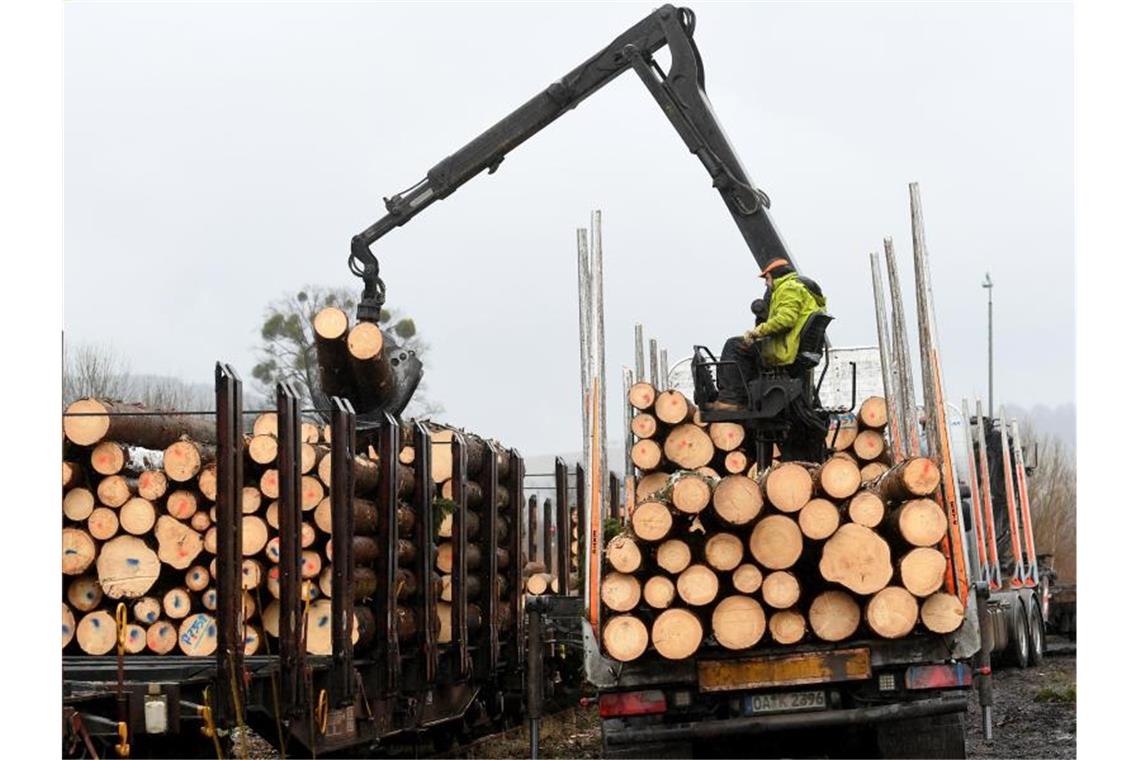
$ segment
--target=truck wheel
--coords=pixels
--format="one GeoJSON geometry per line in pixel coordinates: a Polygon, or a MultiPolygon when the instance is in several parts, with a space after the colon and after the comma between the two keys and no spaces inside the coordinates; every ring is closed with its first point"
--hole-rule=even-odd
{"type": "Polygon", "coordinates": [[[1019,602],[1014,602],[1015,606],[1012,611],[1013,619],[1013,634],[1010,640],[1007,651],[1009,662],[1019,668],[1025,669],[1029,664],[1030,654],[1029,627],[1027,618],[1024,608],[1019,602]]]}
{"type": "Polygon", "coordinates": [[[1029,662],[1033,665],[1039,665],[1043,663],[1045,658],[1046,640],[1043,619],[1038,605],[1034,602],[1029,619],[1029,662]]]}
{"type": "Polygon", "coordinates": [[[963,711],[921,718],[881,723],[876,728],[879,753],[882,758],[966,758],[966,736],[963,711]]]}

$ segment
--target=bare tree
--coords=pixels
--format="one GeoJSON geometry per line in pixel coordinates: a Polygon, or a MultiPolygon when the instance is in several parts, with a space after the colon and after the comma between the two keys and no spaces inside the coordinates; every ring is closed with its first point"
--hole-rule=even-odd
{"type": "Polygon", "coordinates": [[[1052,555],[1054,567],[1062,583],[1074,583],[1076,579],[1076,476],[1075,455],[1071,448],[1054,434],[1038,434],[1029,424],[1024,424],[1023,445],[1028,449],[1027,464],[1032,465],[1036,457],[1036,465],[1027,481],[1032,515],[1036,550],[1039,555],[1052,555]]]}
{"type": "Polygon", "coordinates": [[[63,351],[62,396],[65,405],[77,399],[90,396],[103,398],[122,399],[129,395],[131,385],[129,361],[111,345],[102,343],[82,343],[71,345],[65,341],[63,351]]]}

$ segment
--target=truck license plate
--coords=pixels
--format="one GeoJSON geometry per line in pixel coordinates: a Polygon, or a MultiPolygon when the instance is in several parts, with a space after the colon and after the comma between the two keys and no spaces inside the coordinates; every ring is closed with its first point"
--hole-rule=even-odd
{"type": "Polygon", "coordinates": [[[745,714],[750,715],[795,711],[821,710],[826,708],[825,695],[823,690],[806,691],[753,695],[745,699],[745,714]]]}

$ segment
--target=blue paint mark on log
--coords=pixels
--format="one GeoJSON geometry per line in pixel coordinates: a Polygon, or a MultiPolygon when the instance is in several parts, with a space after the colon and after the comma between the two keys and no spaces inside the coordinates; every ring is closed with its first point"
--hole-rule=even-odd
{"type": "Polygon", "coordinates": [[[155,612],[151,611],[152,612],[148,612],[146,616],[147,622],[154,622],[156,616],[155,612]]]}
{"type": "Polygon", "coordinates": [[[68,625],[64,624],[62,626],[62,633],[65,634],[69,633],[70,630],[68,625]]]}
{"type": "Polygon", "coordinates": [[[91,617],[91,622],[94,627],[99,627],[100,625],[100,621],[97,617],[93,617],[92,619],[91,617]]]}
{"type": "Polygon", "coordinates": [[[319,619],[318,624],[321,627],[328,625],[330,620],[330,617],[326,615],[322,615],[319,619]]]}
{"type": "Polygon", "coordinates": [[[140,565],[140,560],[135,558],[126,558],[126,562],[128,566],[136,567],[140,565]]]}
{"type": "Polygon", "coordinates": [[[78,554],[78,550],[71,548],[67,548],[64,553],[67,555],[73,555],[78,554]]]}
{"type": "Polygon", "coordinates": [[[207,635],[211,637],[216,637],[216,628],[213,624],[207,627],[207,635]]]}

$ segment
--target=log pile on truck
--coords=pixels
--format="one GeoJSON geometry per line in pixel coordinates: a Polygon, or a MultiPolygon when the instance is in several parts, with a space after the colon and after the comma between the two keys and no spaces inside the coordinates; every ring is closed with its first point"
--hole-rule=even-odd
{"type": "MultiPolygon", "coordinates": [[[[63,583],[62,644],[65,653],[101,655],[112,653],[122,629],[127,654],[208,656],[216,650],[218,630],[215,434],[213,418],[165,413],[101,399],[82,399],[68,406],[64,420],[62,564],[63,583]],[[126,620],[115,618],[120,604],[125,604],[126,620]]],[[[411,607],[420,606],[429,588],[438,613],[430,618],[439,644],[451,641],[452,521],[452,429],[431,424],[433,515],[422,515],[411,506],[416,481],[411,428],[404,426],[397,473],[396,570],[397,629],[401,642],[412,638],[419,628],[411,607]],[[434,573],[423,578],[416,534],[419,522],[435,536],[434,573]]],[[[279,598],[278,442],[276,413],[257,415],[245,437],[244,486],[240,505],[242,610],[246,655],[273,651],[278,632],[279,598]]],[[[331,428],[307,421],[301,428],[301,594],[304,604],[303,637],[307,653],[319,655],[331,653],[333,556],[331,428]]],[[[511,526],[501,513],[508,501],[506,454],[498,444],[465,432],[468,477],[477,478],[489,448],[500,457],[498,488],[486,495],[476,480],[466,481],[467,535],[478,537],[480,520],[494,520],[498,546],[484,547],[469,539],[466,555],[468,599],[475,600],[485,584],[495,584],[500,607],[497,616],[504,631],[516,618],[505,573],[512,562],[511,526]]],[[[376,595],[381,551],[377,541],[378,454],[369,445],[355,456],[351,587],[354,604],[353,642],[361,651],[372,642],[378,627],[369,601],[376,595]]],[[[467,625],[473,633],[486,624],[477,605],[468,604],[467,625]]]]}
{"type": "Polygon", "coordinates": [[[945,592],[947,520],[941,507],[932,498],[940,484],[939,467],[923,456],[892,463],[886,438],[887,410],[882,397],[865,400],[856,415],[838,419],[828,438],[833,453],[821,464],[777,460],[760,472],[745,445],[746,430],[731,422],[703,423],[692,401],[676,390],[660,391],[641,381],[630,388],[631,426],[636,438],[630,454],[638,472],[634,506],[625,530],[606,544],[606,569],[600,584],[603,647],[611,658],[628,663],[651,651],[674,661],[692,656],[706,639],[728,650],[747,650],[766,640],[785,646],[812,639],[835,643],[862,633],[887,639],[903,638],[919,627],[941,634],[953,632],[963,624],[964,609],[956,596],[945,592]]]}

